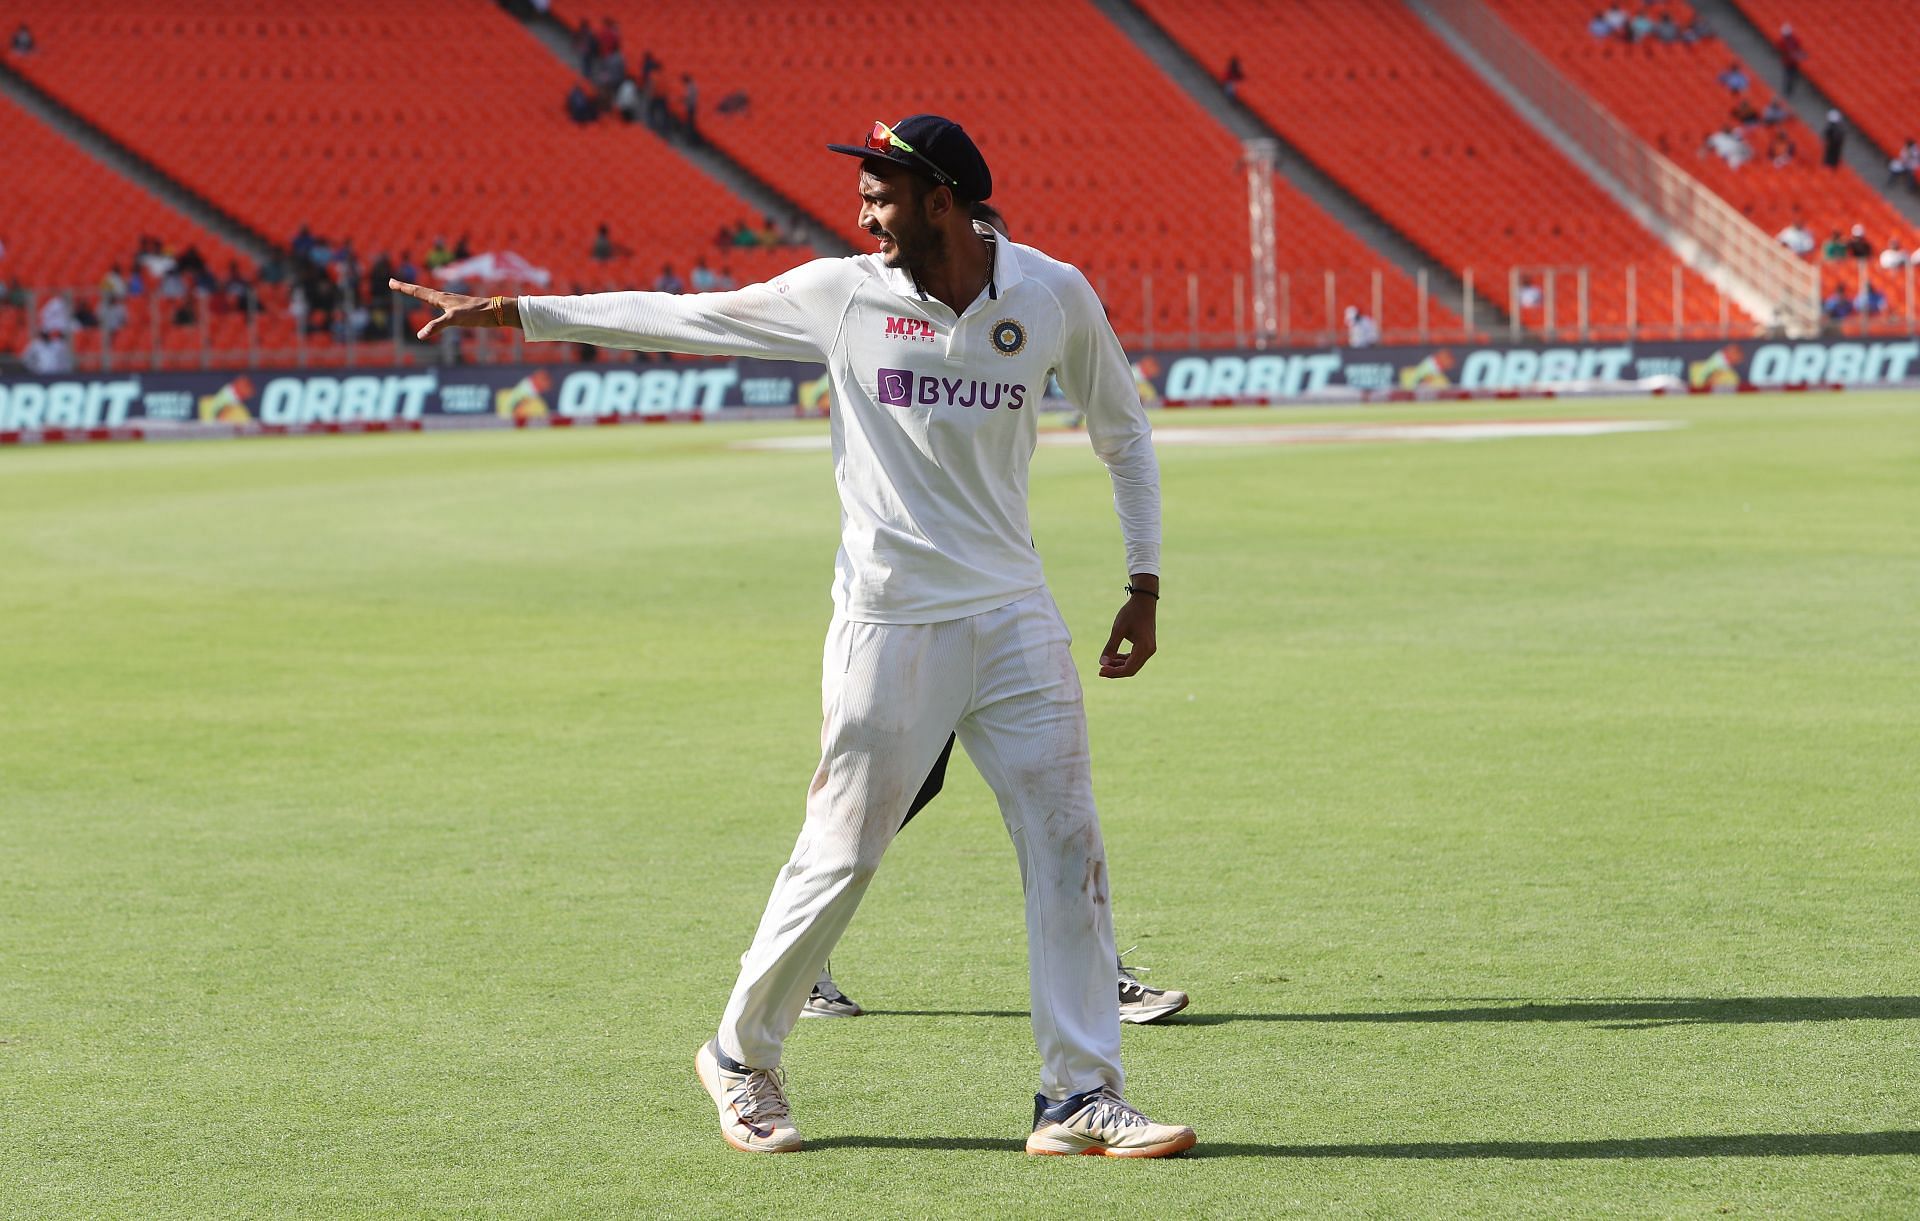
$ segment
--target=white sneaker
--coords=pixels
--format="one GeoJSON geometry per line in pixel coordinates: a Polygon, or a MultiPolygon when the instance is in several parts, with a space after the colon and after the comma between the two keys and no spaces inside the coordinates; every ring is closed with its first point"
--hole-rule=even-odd
{"type": "Polygon", "coordinates": [[[1111,1089],[1103,1086],[1053,1103],[1043,1095],[1036,1095],[1034,1128],[1026,1142],[1026,1152],[1038,1155],[1088,1155],[1147,1158],[1167,1156],[1191,1149],[1197,1140],[1190,1126],[1154,1124],[1111,1089]]]}
{"type": "Polygon", "coordinates": [[[839,989],[829,974],[824,971],[813,987],[801,1012],[800,1017],[827,1018],[856,1017],[865,1013],[859,1005],[839,989]]]}
{"type": "Polygon", "coordinates": [[[1189,1003],[1188,994],[1178,990],[1153,988],[1141,982],[1132,971],[1124,965],[1118,967],[1119,1016],[1123,1022],[1134,1024],[1150,1024],[1161,1020],[1186,1008],[1189,1003]]]}
{"type": "Polygon", "coordinates": [[[734,1061],[718,1049],[716,1041],[710,1040],[696,1053],[696,1068],[701,1082],[717,1106],[722,1137],[735,1148],[749,1152],[787,1152],[801,1149],[803,1139],[791,1121],[780,1072],[776,1069],[753,1069],[734,1061]]]}

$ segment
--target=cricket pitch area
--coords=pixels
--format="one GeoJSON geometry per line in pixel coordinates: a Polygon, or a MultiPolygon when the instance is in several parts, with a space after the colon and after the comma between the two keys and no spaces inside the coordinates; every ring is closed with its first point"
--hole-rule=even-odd
{"type": "Polygon", "coordinates": [[[1154,1164],[1023,1156],[1035,1076],[1017,870],[992,799],[968,764],[897,842],[832,964],[866,1018],[802,1023],[788,1046],[789,1091],[808,1151],[758,1159],[726,1148],[692,1069],[796,830],[818,743],[819,663],[838,513],[818,422],[32,448],[0,455],[0,1216],[1028,1216],[1149,1210],[1162,1216],[1913,1216],[1920,1208],[1920,960],[1914,952],[1920,818],[1920,400],[1910,393],[1854,393],[1159,413],[1160,430],[1240,430],[1163,447],[1166,564],[1157,656],[1136,680],[1091,678],[1125,578],[1107,478],[1080,435],[1051,433],[1033,461],[1034,531],[1082,662],[1120,945],[1194,1003],[1167,1026],[1125,1029],[1130,1097],[1151,1115],[1198,1129],[1194,1153],[1154,1164]],[[1625,431],[1549,429],[1472,444],[1409,444],[1395,432],[1514,421],[1637,421],[1625,431]],[[1334,432],[1338,444],[1271,444],[1244,434],[1278,425],[1334,432]]]}

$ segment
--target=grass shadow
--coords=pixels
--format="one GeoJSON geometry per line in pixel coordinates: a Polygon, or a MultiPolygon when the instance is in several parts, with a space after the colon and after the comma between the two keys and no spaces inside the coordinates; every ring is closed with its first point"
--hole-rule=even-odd
{"type": "MultiPolygon", "coordinates": [[[[1920,1130],[1857,1133],[1763,1133],[1558,1141],[1496,1141],[1270,1145],[1202,1140],[1185,1158],[1232,1158],[1432,1160],[1615,1160],[1752,1157],[1873,1156],[1920,1156],[1920,1130]]],[[[1021,1141],[964,1137],[903,1137],[851,1135],[808,1140],[809,1150],[841,1148],[1008,1152],[1020,1149],[1021,1141]]]]}
{"type": "MultiPolygon", "coordinates": [[[[1482,1003],[1394,1011],[1234,1013],[1186,1011],[1158,1023],[1171,1026],[1201,1026],[1261,1022],[1328,1023],[1563,1022],[1594,1023],[1608,1029],[1645,1029],[1681,1025],[1920,1019],[1920,996],[1805,997],[1727,998],[1687,997],[1596,998],[1570,1001],[1540,1002],[1511,998],[1459,998],[1482,1003]]],[[[959,1016],[994,1018],[1027,1018],[1025,1010],[874,1010],[877,1015],[913,1017],[959,1016]]]]}

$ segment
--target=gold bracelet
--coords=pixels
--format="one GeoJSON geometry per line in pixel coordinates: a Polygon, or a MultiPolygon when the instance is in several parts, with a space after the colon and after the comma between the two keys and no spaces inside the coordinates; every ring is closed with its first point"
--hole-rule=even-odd
{"type": "Polygon", "coordinates": [[[504,328],[506,325],[504,317],[504,297],[496,295],[491,298],[491,303],[496,319],[495,323],[496,327],[504,328]]]}

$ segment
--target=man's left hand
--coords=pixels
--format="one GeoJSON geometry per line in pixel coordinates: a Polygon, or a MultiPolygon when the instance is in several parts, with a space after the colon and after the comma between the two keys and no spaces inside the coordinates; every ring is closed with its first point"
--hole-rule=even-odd
{"type": "Polygon", "coordinates": [[[1156,650],[1156,599],[1142,594],[1132,594],[1115,618],[1111,635],[1101,655],[1099,674],[1102,678],[1118,679],[1130,677],[1139,672],[1156,650]],[[1123,641],[1131,643],[1133,649],[1126,653],[1119,652],[1123,641]]]}

